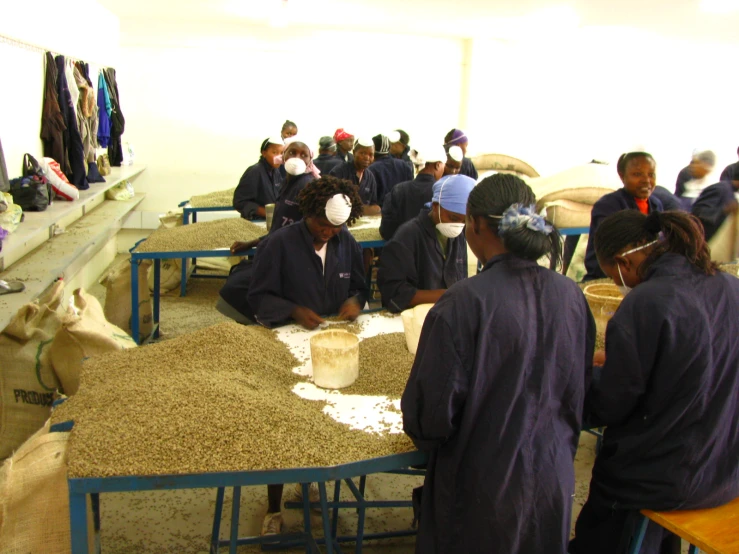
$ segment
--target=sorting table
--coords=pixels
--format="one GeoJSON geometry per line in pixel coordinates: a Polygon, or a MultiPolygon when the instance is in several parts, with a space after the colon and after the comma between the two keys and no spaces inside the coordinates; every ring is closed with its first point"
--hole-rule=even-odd
{"type": "MultiPolygon", "coordinates": [[[[277,470],[243,471],[191,474],[175,474],[72,478],[68,479],[72,554],[86,553],[88,545],[86,499],[90,494],[95,515],[95,531],[99,531],[98,507],[100,493],[197,488],[217,488],[216,509],[210,548],[211,554],[217,553],[222,545],[228,545],[231,553],[235,553],[238,545],[278,541],[276,546],[304,546],[306,552],[320,552],[318,544],[323,543],[328,554],[342,553],[339,540],[356,540],[356,551],[360,553],[363,536],[363,512],[368,507],[408,506],[408,501],[381,501],[369,502],[363,499],[364,477],[369,474],[384,472],[404,473],[410,467],[427,463],[427,454],[416,450],[406,452],[327,467],[300,467],[277,470]],[[240,486],[298,483],[303,484],[303,499],[302,503],[304,527],[303,532],[265,537],[238,538],[240,486]],[[357,536],[337,538],[337,511],[341,508],[361,509],[357,536]],[[324,540],[315,540],[311,527],[308,486],[312,482],[319,482],[320,505],[324,540]],[[220,523],[225,487],[234,487],[234,498],[231,517],[231,533],[228,541],[220,541],[220,523]],[[339,502],[339,486],[335,489],[333,502],[328,501],[325,482],[345,480],[358,502],[339,502]],[[356,477],[361,479],[359,488],[350,480],[356,477]]],[[[359,396],[321,389],[309,382],[300,382],[294,386],[293,393],[309,400],[325,400],[327,404],[323,411],[336,420],[359,430],[380,429],[390,432],[402,432],[402,417],[397,410],[388,408],[388,398],[380,396],[359,396]]],[[[305,331],[293,324],[277,330],[277,336],[303,364],[292,371],[307,376],[313,371],[310,359],[304,359],[311,338],[317,331],[305,331]]],[[[400,316],[389,317],[384,314],[375,312],[361,315],[358,321],[364,326],[358,337],[367,338],[384,333],[397,332],[403,328],[400,316]]],[[[72,421],[54,425],[56,431],[74,431],[72,421]]],[[[399,398],[390,403],[399,407],[399,398]]],[[[77,424],[84,426],[84,421],[77,424]]]]}

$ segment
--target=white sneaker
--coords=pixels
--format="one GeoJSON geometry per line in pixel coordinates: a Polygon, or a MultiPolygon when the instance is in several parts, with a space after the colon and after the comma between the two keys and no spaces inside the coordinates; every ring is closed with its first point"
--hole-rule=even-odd
{"type": "MultiPolygon", "coordinates": [[[[320,503],[320,494],[319,489],[317,483],[311,483],[309,487],[309,502],[314,503],[320,503]]],[[[302,485],[298,483],[295,486],[295,491],[297,495],[298,500],[303,500],[303,494],[302,485]]],[[[320,506],[312,507],[312,511],[320,512],[321,510],[320,506]]]]}
{"type": "Polygon", "coordinates": [[[281,512],[277,512],[271,513],[268,512],[265,517],[263,521],[261,534],[262,536],[271,535],[276,535],[281,532],[282,524],[283,522],[281,512]]]}

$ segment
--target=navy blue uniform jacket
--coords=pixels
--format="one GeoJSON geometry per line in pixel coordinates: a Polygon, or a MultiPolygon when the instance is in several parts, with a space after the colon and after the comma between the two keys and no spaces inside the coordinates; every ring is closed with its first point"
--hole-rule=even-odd
{"type": "Polygon", "coordinates": [[[720,177],[720,181],[724,181],[739,180],[739,162],[736,162],[727,166],[722,172],[720,177]]]}
{"type": "Polygon", "coordinates": [[[273,232],[260,243],[255,256],[252,277],[247,299],[258,323],[268,327],[288,323],[293,309],[298,306],[306,307],[321,315],[336,314],[347,299],[356,297],[361,307],[365,304],[367,297],[362,251],[360,246],[345,227],[328,242],[325,267],[325,271],[313,245],[313,238],[303,220],[273,232]]]}
{"type": "Polygon", "coordinates": [[[405,431],[419,448],[430,452],[416,550],[420,554],[479,554],[502,553],[531,554],[565,554],[568,545],[572,496],[575,485],[573,462],[578,442],[585,389],[593,353],[595,325],[582,292],[573,281],[535,263],[504,254],[489,261],[480,275],[461,281],[448,290],[429,313],[424,324],[416,357],[401,403],[405,431]]]}
{"type": "MultiPolygon", "coordinates": [[[[606,277],[599,266],[594,247],[594,241],[595,233],[601,222],[607,217],[619,211],[631,209],[638,210],[634,197],[628,193],[623,188],[603,196],[595,203],[591,212],[591,221],[588,241],[585,258],[585,267],[587,272],[582,282],[597,279],[601,279],[606,277]]],[[[663,206],[659,200],[653,194],[648,201],[650,213],[654,211],[663,211],[663,206]]]]}
{"type": "Polygon", "coordinates": [[[609,323],[606,332],[606,362],[597,381],[593,382],[586,396],[586,414],[592,422],[606,425],[601,453],[596,458],[590,490],[611,506],[623,509],[675,510],[717,506],[739,496],[739,343],[736,339],[739,329],[739,279],[723,272],[710,277],[695,269],[685,258],[676,254],[663,254],[648,270],[644,281],[625,298],[609,323]]]}
{"type": "Polygon", "coordinates": [[[402,182],[413,180],[413,171],[411,165],[389,155],[378,159],[370,165],[369,169],[373,174],[376,180],[378,204],[382,205],[385,196],[398,184],[402,182]]]}
{"type": "Polygon", "coordinates": [[[240,212],[242,219],[255,219],[257,208],[276,202],[281,178],[278,170],[271,167],[264,158],[260,157],[258,162],[245,170],[233,195],[233,208],[240,212]]]}
{"type": "Polygon", "coordinates": [[[309,183],[315,179],[314,175],[310,173],[306,173],[298,176],[288,176],[287,180],[281,185],[273,216],[272,226],[270,232],[274,231],[302,219],[302,215],[299,209],[298,199],[298,195],[305,187],[309,183]]]}
{"type": "Polygon", "coordinates": [[[656,186],[651,194],[662,203],[663,211],[685,211],[685,205],[679,200],[681,200],[664,187],[660,186],[656,186]]]}
{"type": "Polygon", "coordinates": [[[363,171],[361,182],[359,180],[356,173],[356,169],[352,161],[340,165],[331,170],[330,175],[339,178],[347,180],[356,185],[359,189],[359,194],[364,205],[378,205],[377,190],[377,186],[375,178],[372,172],[368,170],[363,171]]]}
{"type": "Polygon", "coordinates": [[[680,171],[676,180],[675,195],[678,197],[682,197],[685,192],[685,184],[690,181],[694,178],[690,170],[690,166],[687,166],[680,171]]]}
{"type": "Polygon", "coordinates": [[[317,158],[313,160],[313,164],[318,168],[322,175],[328,175],[332,169],[341,164],[342,160],[334,155],[320,154],[317,158]]]}
{"type": "Polygon", "coordinates": [[[704,189],[694,203],[691,210],[694,215],[700,219],[704,227],[706,240],[710,240],[722,225],[725,220],[727,215],[724,211],[725,207],[735,201],[735,191],[731,182],[722,181],[704,189]]]}
{"type": "Polygon", "coordinates": [[[477,181],[478,177],[478,173],[471,160],[471,159],[464,157],[463,158],[459,174],[469,176],[477,181]]]}
{"type": "Polygon", "coordinates": [[[437,237],[435,225],[429,216],[429,211],[424,209],[412,220],[402,225],[393,238],[384,246],[378,269],[377,281],[382,297],[382,304],[394,314],[406,309],[417,290],[426,290],[447,289],[457,282],[467,277],[467,247],[464,233],[453,239],[448,240],[446,259],[443,255],[440,242],[437,237]]]}
{"type": "Polygon", "coordinates": [[[395,186],[391,192],[385,197],[382,207],[382,216],[380,228],[380,233],[384,240],[390,240],[401,225],[417,216],[419,212],[424,206],[432,201],[433,194],[434,176],[429,174],[419,173],[414,180],[401,183],[395,186]]]}

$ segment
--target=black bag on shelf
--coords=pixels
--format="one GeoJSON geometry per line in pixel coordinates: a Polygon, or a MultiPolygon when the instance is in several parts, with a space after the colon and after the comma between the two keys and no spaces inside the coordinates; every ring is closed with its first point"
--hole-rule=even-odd
{"type": "Polygon", "coordinates": [[[31,154],[25,153],[23,160],[23,176],[25,177],[38,176],[44,178],[46,177],[38,162],[31,154]]]}
{"type": "Polygon", "coordinates": [[[34,175],[10,180],[10,193],[13,198],[13,202],[20,206],[24,212],[29,211],[43,211],[48,207],[51,202],[53,192],[51,187],[45,178],[34,175]]]}

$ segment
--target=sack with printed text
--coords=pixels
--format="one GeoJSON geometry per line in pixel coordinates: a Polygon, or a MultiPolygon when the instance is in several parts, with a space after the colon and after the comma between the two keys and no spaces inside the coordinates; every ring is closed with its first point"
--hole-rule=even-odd
{"type": "Polygon", "coordinates": [[[62,300],[63,282],[58,280],[46,295],[20,309],[0,335],[0,431],[0,459],[6,458],[28,438],[40,428],[49,417],[51,406],[60,384],[53,370],[50,359],[50,349],[52,341],[61,323],[58,311],[62,300]]]}

